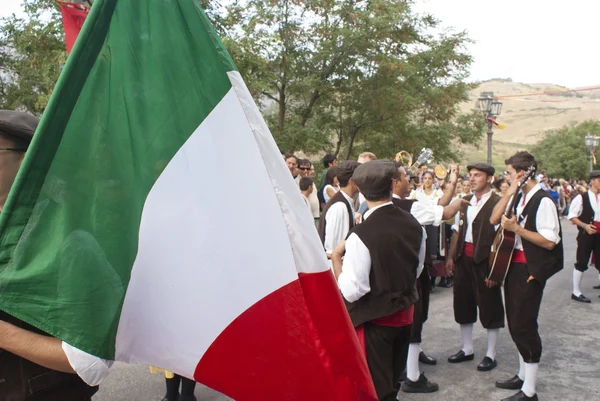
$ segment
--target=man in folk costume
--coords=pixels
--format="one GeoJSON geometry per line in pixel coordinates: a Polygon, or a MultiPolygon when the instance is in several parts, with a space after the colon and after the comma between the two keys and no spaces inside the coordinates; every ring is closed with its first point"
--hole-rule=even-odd
{"type": "MultiPolygon", "coordinates": [[[[431,264],[431,253],[427,249],[425,261],[425,270],[417,282],[417,290],[420,298],[416,303],[406,367],[407,378],[402,385],[402,391],[412,393],[434,392],[440,389],[438,385],[427,380],[425,376],[420,373],[419,362],[430,364],[435,364],[436,360],[428,356],[421,350],[422,332],[423,324],[427,320],[429,307],[429,286],[431,282],[426,268],[431,264]]],[[[396,162],[397,179],[395,179],[392,187],[393,193],[392,201],[397,206],[410,213],[422,226],[429,225],[439,226],[442,221],[451,218],[460,210],[462,202],[459,198],[446,207],[430,202],[419,202],[413,199],[406,199],[410,193],[410,181],[405,169],[400,164],[396,162]]],[[[451,183],[454,182],[443,196],[450,195],[458,176],[451,177],[451,183]]]]}
{"type": "Polygon", "coordinates": [[[338,244],[345,239],[350,229],[354,227],[355,223],[355,213],[353,197],[358,193],[358,189],[352,178],[355,169],[360,165],[358,162],[346,160],[338,164],[338,179],[341,188],[327,203],[323,210],[319,224],[318,231],[326,253],[329,259],[338,244]]]}
{"type": "Polygon", "coordinates": [[[348,312],[362,342],[379,401],[396,401],[399,379],[405,367],[406,355],[411,332],[414,304],[418,298],[416,287],[417,278],[422,270],[425,253],[425,237],[424,230],[415,218],[392,203],[391,188],[396,171],[392,161],[369,161],[357,168],[352,178],[368,203],[369,209],[364,216],[364,222],[350,230],[348,238],[337,246],[332,255],[333,268],[339,287],[347,305],[348,312]]]}
{"type": "Polygon", "coordinates": [[[567,218],[578,227],[579,232],[577,238],[577,251],[575,267],[573,274],[573,290],[571,298],[576,301],[587,303],[592,302],[582,294],[580,287],[584,272],[588,269],[588,262],[593,251],[596,261],[600,261],[600,170],[595,170],[590,173],[590,188],[587,193],[578,195],[572,200],[567,218]]]}
{"type": "MultiPolygon", "coordinates": [[[[30,400],[49,401],[91,401],[91,397],[98,389],[97,385],[108,375],[112,362],[103,360],[79,350],[0,310],[0,401],[26,401],[30,400]]],[[[0,212],[4,205],[30,143],[38,123],[38,119],[26,113],[4,110],[0,110],[0,212]]]]}
{"type": "Polygon", "coordinates": [[[477,367],[478,371],[489,371],[496,367],[496,347],[500,328],[504,327],[504,309],[500,285],[488,287],[486,280],[489,270],[489,255],[496,233],[496,227],[490,224],[491,213],[501,198],[490,189],[495,170],[491,165],[482,163],[467,166],[470,176],[471,194],[464,197],[469,203],[455,219],[455,223],[452,228],[454,232],[446,265],[447,270],[454,273],[455,280],[453,295],[455,321],[461,326],[462,350],[448,358],[449,363],[457,363],[474,360],[473,343],[473,327],[477,319],[478,308],[481,324],[488,332],[488,345],[486,355],[477,367]]]}
{"type": "Polygon", "coordinates": [[[509,270],[505,280],[505,303],[507,322],[511,336],[519,351],[520,366],[519,373],[510,379],[496,382],[496,387],[521,391],[502,401],[515,401],[538,400],[536,389],[537,372],[542,352],[542,343],[539,335],[537,322],[545,284],[550,277],[563,268],[563,257],[562,234],[557,209],[548,192],[543,191],[535,179],[528,180],[515,200],[514,215],[510,220],[504,215],[510,198],[516,194],[519,181],[530,167],[537,169],[537,162],[531,154],[523,151],[517,153],[505,161],[508,180],[511,184],[506,196],[497,203],[490,219],[490,223],[495,225],[501,223],[504,230],[515,233],[515,248],[509,270]]]}

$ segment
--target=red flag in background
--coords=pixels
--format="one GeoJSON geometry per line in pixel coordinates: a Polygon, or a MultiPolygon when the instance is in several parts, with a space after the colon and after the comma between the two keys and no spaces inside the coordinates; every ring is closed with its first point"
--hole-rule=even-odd
{"type": "Polygon", "coordinates": [[[61,9],[62,16],[65,35],[66,47],[67,53],[70,53],[73,46],[89,12],[89,8],[80,4],[59,1],[61,9]]]}

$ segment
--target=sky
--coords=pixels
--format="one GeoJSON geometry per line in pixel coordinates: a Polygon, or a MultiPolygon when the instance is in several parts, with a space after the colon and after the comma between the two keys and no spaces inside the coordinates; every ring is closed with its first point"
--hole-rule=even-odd
{"type": "MultiPolygon", "coordinates": [[[[466,0],[415,0],[416,12],[432,14],[442,21],[442,25],[458,31],[466,31],[471,39],[476,42],[467,48],[474,58],[471,70],[470,80],[479,81],[494,78],[510,78],[515,82],[556,84],[572,88],[600,85],[600,57],[597,26],[600,9],[600,2],[593,0],[514,0],[490,1],[466,0]]],[[[21,0],[0,0],[0,17],[19,12],[21,0]]]]}

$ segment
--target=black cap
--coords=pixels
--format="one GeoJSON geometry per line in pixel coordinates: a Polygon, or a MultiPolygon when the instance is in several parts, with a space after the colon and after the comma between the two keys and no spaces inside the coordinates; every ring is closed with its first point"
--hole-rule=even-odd
{"type": "Polygon", "coordinates": [[[345,160],[337,164],[337,176],[339,181],[346,182],[352,177],[355,170],[361,164],[357,162],[349,160],[345,160]]]}
{"type": "Polygon", "coordinates": [[[469,171],[472,169],[474,169],[485,172],[487,175],[492,176],[495,174],[495,168],[492,166],[486,163],[475,163],[477,164],[468,165],[467,167],[467,171],[469,171]]]}
{"type": "Polygon", "coordinates": [[[391,190],[391,184],[394,177],[396,169],[394,164],[392,161],[384,160],[373,160],[362,164],[356,168],[352,177],[354,181],[359,188],[362,194],[366,196],[379,194],[383,192],[387,189],[391,190]]]}
{"type": "Polygon", "coordinates": [[[35,131],[39,122],[39,119],[27,113],[8,110],[0,110],[0,135],[3,135],[23,141],[29,144],[33,137],[35,131]]]}
{"type": "Polygon", "coordinates": [[[591,171],[589,176],[590,178],[590,180],[595,178],[599,178],[600,176],[600,170],[594,170],[592,171],[591,171]]]}

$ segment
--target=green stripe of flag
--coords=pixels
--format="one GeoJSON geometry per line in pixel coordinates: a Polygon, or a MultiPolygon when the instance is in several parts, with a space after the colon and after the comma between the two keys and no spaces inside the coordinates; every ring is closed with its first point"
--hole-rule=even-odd
{"type": "Polygon", "coordinates": [[[116,333],[123,300],[138,246],[138,234],[143,205],[151,188],[169,161],[232,86],[226,74],[235,67],[196,0],[96,0],[56,87],[0,220],[0,308],[85,351],[109,359],[114,358],[116,333]]]}

